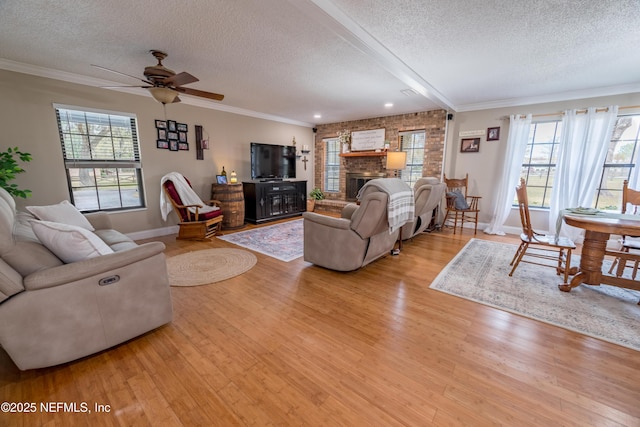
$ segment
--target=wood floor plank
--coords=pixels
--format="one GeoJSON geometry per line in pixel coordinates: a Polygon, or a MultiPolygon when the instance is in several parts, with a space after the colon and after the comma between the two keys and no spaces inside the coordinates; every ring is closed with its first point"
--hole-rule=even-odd
{"type": "MultiPolygon", "coordinates": [[[[171,289],[175,318],[170,324],[104,352],[56,367],[20,372],[0,348],[0,402],[85,402],[109,405],[111,412],[86,414],[70,413],[0,414],[1,426],[139,426],[176,425],[264,426],[287,425],[316,426],[489,426],[493,425],[640,426],[640,353],[636,351],[430,289],[429,285],[473,236],[469,231],[454,235],[447,228],[441,232],[425,233],[405,242],[400,256],[387,256],[355,272],[341,273],[313,266],[300,258],[286,263],[256,252],[257,265],[242,275],[210,285],[171,289]]],[[[177,241],[173,235],[155,239],[165,243],[168,256],[204,249],[237,247],[215,238],[210,242],[177,241]]],[[[514,244],[517,236],[488,236],[480,233],[474,237],[514,244]]]]}

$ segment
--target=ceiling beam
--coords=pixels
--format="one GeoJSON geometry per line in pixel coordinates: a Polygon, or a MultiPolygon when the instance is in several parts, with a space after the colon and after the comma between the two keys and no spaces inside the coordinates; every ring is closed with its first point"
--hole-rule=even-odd
{"type": "Polygon", "coordinates": [[[330,0],[289,0],[289,2],[315,21],[321,24],[365,54],[399,80],[419,94],[446,110],[456,111],[455,105],[436,89],[420,75],[337,6],[330,0]]]}

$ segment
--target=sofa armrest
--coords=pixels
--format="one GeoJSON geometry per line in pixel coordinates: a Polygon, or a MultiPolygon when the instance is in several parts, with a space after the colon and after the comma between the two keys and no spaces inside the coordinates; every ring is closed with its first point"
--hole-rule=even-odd
{"type": "Polygon", "coordinates": [[[127,266],[141,260],[149,258],[163,252],[165,248],[164,244],[160,242],[149,242],[133,248],[76,262],[38,271],[26,276],[23,280],[24,286],[26,290],[35,290],[53,287],[83,279],[84,278],[110,272],[115,269],[127,266]]]}
{"type": "Polygon", "coordinates": [[[304,212],[302,217],[306,220],[311,221],[318,224],[338,229],[349,230],[351,222],[349,219],[332,217],[312,212],[304,212]]]}
{"type": "Polygon", "coordinates": [[[83,214],[91,224],[96,230],[109,229],[113,229],[110,217],[107,213],[103,212],[96,212],[94,213],[83,214]]]}

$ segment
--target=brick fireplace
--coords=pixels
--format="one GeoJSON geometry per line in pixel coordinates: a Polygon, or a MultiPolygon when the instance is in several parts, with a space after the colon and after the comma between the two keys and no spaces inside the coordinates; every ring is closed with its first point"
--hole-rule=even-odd
{"type": "Polygon", "coordinates": [[[373,179],[380,178],[384,178],[387,174],[383,172],[346,172],[346,192],[345,197],[346,201],[356,201],[356,197],[359,191],[362,187],[367,182],[373,179]]]}
{"type": "Polygon", "coordinates": [[[326,158],[325,146],[323,140],[337,137],[337,133],[346,129],[352,132],[385,128],[385,138],[390,144],[390,151],[398,148],[399,132],[425,129],[426,134],[425,149],[425,155],[423,163],[423,176],[430,176],[441,177],[443,164],[446,122],[446,110],[434,110],[429,111],[354,121],[321,125],[317,125],[314,148],[314,186],[322,189],[325,194],[327,203],[339,205],[355,200],[358,190],[369,179],[392,176],[385,168],[386,158],[384,154],[351,153],[340,157],[339,190],[328,192],[324,187],[324,162],[326,158]]]}

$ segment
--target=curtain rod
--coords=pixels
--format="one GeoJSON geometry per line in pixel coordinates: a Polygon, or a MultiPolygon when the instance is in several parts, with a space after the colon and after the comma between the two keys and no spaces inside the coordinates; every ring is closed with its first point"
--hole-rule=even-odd
{"type": "MultiPolygon", "coordinates": [[[[540,117],[557,116],[562,115],[565,113],[561,112],[556,112],[558,113],[532,114],[532,118],[540,117]]],[[[633,106],[627,106],[619,107],[618,110],[631,109],[640,109],[640,105],[635,105],[633,106]]],[[[576,110],[578,114],[583,114],[587,112],[589,110],[585,109],[576,110]]],[[[596,109],[596,112],[601,112],[608,111],[607,107],[603,108],[600,108],[596,109]]],[[[520,118],[524,118],[527,116],[525,115],[520,115],[520,118]]]]}

